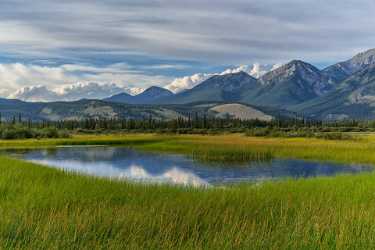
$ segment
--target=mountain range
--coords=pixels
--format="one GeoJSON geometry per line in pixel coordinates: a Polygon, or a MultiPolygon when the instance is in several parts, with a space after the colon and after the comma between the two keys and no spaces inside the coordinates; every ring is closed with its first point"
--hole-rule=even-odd
{"type": "Polygon", "coordinates": [[[173,92],[163,88],[155,86],[152,86],[141,93],[137,95],[134,96],[124,92],[125,93],[118,94],[108,98],[103,99],[105,100],[105,101],[118,103],[135,104],[153,104],[157,103],[163,99],[174,95],[173,92]]]}
{"type": "Polygon", "coordinates": [[[152,115],[161,119],[171,119],[196,110],[213,114],[226,112],[234,117],[239,114],[236,110],[243,110],[242,114],[247,114],[259,112],[269,117],[276,113],[283,114],[299,113],[312,118],[328,120],[349,119],[375,119],[375,48],[357,55],[346,61],[335,64],[321,70],[310,64],[299,60],[294,60],[280,67],[269,72],[257,79],[244,72],[233,73],[222,75],[215,75],[191,89],[175,94],[166,89],[154,86],[135,96],[123,93],[101,100],[84,100],[76,102],[40,103],[28,103],[16,100],[0,99],[0,111],[4,114],[18,113],[32,114],[39,119],[75,119],[89,116],[133,118],[141,118],[148,115],[152,115]]]}

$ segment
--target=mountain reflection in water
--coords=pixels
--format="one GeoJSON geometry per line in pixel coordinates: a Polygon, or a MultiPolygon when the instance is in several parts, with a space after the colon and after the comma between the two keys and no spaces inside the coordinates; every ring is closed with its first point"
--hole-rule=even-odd
{"type": "Polygon", "coordinates": [[[339,174],[355,174],[360,172],[373,170],[372,166],[347,164],[338,164],[317,162],[289,159],[277,159],[265,162],[252,162],[240,165],[227,163],[223,164],[213,163],[207,164],[195,161],[191,158],[172,154],[162,154],[143,152],[121,147],[68,147],[49,150],[10,151],[10,153],[17,155],[26,160],[70,171],[77,172],[89,175],[119,179],[126,179],[143,182],[180,184],[185,185],[198,186],[219,185],[247,181],[260,182],[258,181],[286,178],[307,178],[319,176],[331,176],[339,174]]]}

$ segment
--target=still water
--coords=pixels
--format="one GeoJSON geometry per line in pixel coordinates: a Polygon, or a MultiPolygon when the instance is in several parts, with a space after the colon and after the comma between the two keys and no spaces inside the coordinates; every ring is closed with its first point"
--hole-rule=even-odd
{"type": "Polygon", "coordinates": [[[360,172],[373,170],[372,166],[359,165],[323,163],[289,159],[277,159],[265,162],[252,162],[245,164],[208,164],[195,161],[189,158],[180,155],[166,154],[161,154],[138,151],[132,149],[119,147],[64,147],[66,148],[48,149],[43,149],[23,151],[14,151],[10,153],[29,161],[74,172],[103,177],[133,180],[134,181],[160,183],[168,183],[197,186],[218,185],[248,181],[256,182],[268,180],[287,178],[307,178],[319,176],[331,176],[339,174],[355,174],[360,172]]]}

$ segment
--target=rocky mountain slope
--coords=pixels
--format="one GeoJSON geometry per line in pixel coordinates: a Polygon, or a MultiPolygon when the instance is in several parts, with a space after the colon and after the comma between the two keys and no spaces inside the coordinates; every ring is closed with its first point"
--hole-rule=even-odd
{"type": "Polygon", "coordinates": [[[233,73],[224,75],[218,75],[214,76],[203,82],[197,86],[191,89],[175,95],[159,100],[158,104],[159,103],[166,104],[185,104],[197,102],[234,102],[241,101],[244,93],[250,89],[256,91],[260,86],[256,79],[244,72],[237,73],[233,73]]]}
{"type": "Polygon", "coordinates": [[[372,49],[365,52],[361,53],[346,61],[335,64],[324,69],[322,72],[325,75],[332,81],[336,83],[337,83],[341,82],[353,74],[367,67],[367,66],[375,63],[375,49],[372,49]]]}
{"type": "Polygon", "coordinates": [[[271,106],[285,108],[310,100],[323,95],[333,90],[336,86],[327,81],[326,77],[315,67],[302,61],[295,60],[277,69],[266,74],[258,80],[261,86],[260,90],[254,96],[254,92],[252,90],[248,90],[244,95],[242,102],[265,106],[271,106]]]}
{"type": "Polygon", "coordinates": [[[355,73],[339,84],[339,85],[335,91],[327,95],[302,104],[292,108],[293,110],[321,119],[328,119],[332,120],[343,119],[375,119],[375,64],[369,64],[363,69],[355,73]]]}

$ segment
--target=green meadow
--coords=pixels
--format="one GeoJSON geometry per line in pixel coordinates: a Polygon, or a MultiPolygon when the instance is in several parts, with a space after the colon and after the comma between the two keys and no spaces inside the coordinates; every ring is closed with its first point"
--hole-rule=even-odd
{"type": "MultiPolygon", "coordinates": [[[[346,175],[320,178],[234,185],[223,188],[194,188],[163,185],[146,185],[82,176],[9,158],[5,155],[0,157],[0,245],[4,248],[29,249],[368,249],[375,248],[375,174],[346,175]]],[[[308,138],[274,138],[248,137],[240,134],[211,136],[187,135],[146,135],[113,135],[89,136],[77,135],[67,139],[20,140],[0,141],[0,149],[13,148],[53,147],[71,145],[115,145],[132,147],[142,150],[184,154],[205,161],[235,161],[266,160],[274,158],[293,158],[335,162],[375,164],[375,135],[354,135],[354,140],[328,140],[308,138]]]]}

